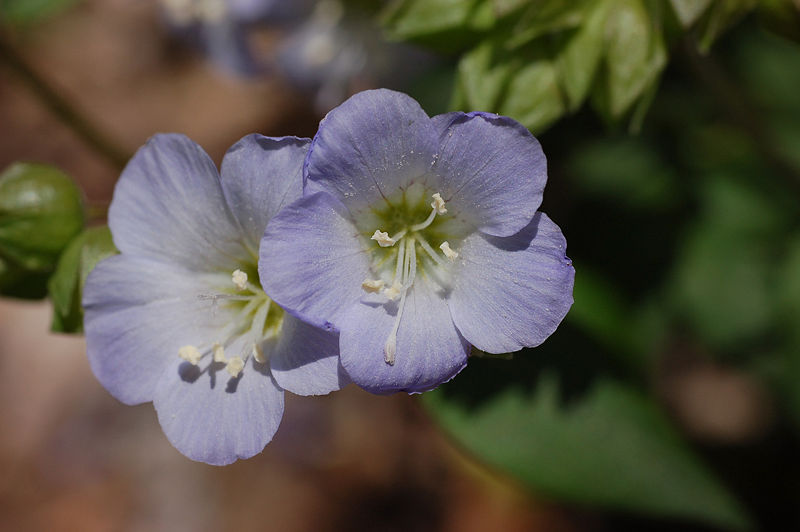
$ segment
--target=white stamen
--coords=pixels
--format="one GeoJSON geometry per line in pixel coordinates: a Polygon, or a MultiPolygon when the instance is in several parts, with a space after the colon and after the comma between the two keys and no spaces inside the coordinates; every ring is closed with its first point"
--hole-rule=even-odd
{"type": "Polygon", "coordinates": [[[231,358],[226,365],[226,369],[233,379],[234,378],[238,377],[244,368],[244,362],[242,358],[238,356],[231,358]]]}
{"type": "Polygon", "coordinates": [[[225,355],[224,348],[220,343],[214,343],[212,348],[213,358],[214,363],[227,363],[227,359],[225,355]]]}
{"type": "Polygon", "coordinates": [[[372,293],[377,293],[381,291],[384,287],[385,283],[383,280],[379,280],[365,279],[362,283],[361,287],[365,292],[372,293]]]}
{"type": "Polygon", "coordinates": [[[379,246],[384,247],[388,247],[393,246],[397,241],[390,237],[387,232],[383,232],[377,229],[372,236],[371,239],[378,242],[379,246]]]}
{"type": "Polygon", "coordinates": [[[257,362],[262,364],[266,363],[267,360],[263,352],[259,343],[254,343],[252,350],[252,355],[257,362]]]}
{"type": "Polygon", "coordinates": [[[190,345],[182,346],[178,351],[178,356],[182,359],[196,366],[202,357],[202,355],[198,349],[194,346],[190,345]]]}
{"type": "Polygon", "coordinates": [[[444,261],[430,245],[425,239],[420,236],[415,237],[419,242],[424,251],[436,262],[438,266],[444,268],[448,267],[444,261]]]}
{"type": "Polygon", "coordinates": [[[394,365],[396,357],[397,334],[404,309],[407,293],[409,288],[413,283],[416,272],[416,260],[415,247],[413,239],[409,246],[403,262],[403,278],[404,282],[402,288],[401,297],[394,323],[389,335],[384,346],[384,359],[386,364],[394,365]]]}
{"type": "Polygon", "coordinates": [[[434,201],[431,203],[431,207],[436,211],[436,213],[441,215],[447,213],[447,210],[445,206],[445,203],[440,194],[441,193],[437,193],[433,194],[432,197],[434,201]]]}
{"type": "Polygon", "coordinates": [[[244,272],[236,268],[232,274],[232,281],[236,286],[240,290],[244,290],[247,288],[248,280],[248,275],[244,272]]]}
{"type": "Polygon", "coordinates": [[[419,224],[413,225],[410,228],[411,231],[419,231],[426,228],[431,225],[436,216],[437,212],[436,208],[433,208],[427,219],[419,224]]]}
{"type": "Polygon", "coordinates": [[[395,282],[392,286],[383,290],[382,294],[390,300],[393,301],[401,294],[403,286],[399,282],[395,282]]]}
{"type": "Polygon", "coordinates": [[[439,247],[450,261],[455,261],[459,254],[455,251],[451,249],[450,244],[445,240],[439,247]]]}

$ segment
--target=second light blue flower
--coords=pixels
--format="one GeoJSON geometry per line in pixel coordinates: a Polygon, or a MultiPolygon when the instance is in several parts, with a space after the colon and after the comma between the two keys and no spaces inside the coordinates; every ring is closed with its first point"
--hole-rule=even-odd
{"type": "Polygon", "coordinates": [[[426,391],[453,377],[465,366],[471,345],[489,353],[503,353],[539,345],[555,330],[572,304],[574,269],[565,254],[566,242],[558,227],[538,210],[546,180],[546,160],[538,142],[524,127],[509,118],[485,113],[451,113],[430,118],[410,96],[387,90],[359,92],[324,118],[306,159],[304,197],[282,210],[271,222],[261,243],[259,268],[266,293],[289,312],[319,326],[340,331],[340,361],[352,380],[367,390],[377,393],[426,391]]]}

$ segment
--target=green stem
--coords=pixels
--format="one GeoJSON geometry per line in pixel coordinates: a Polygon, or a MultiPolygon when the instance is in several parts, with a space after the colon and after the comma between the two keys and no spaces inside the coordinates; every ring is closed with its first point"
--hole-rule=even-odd
{"type": "Polygon", "coordinates": [[[81,114],[73,104],[61,95],[42,77],[30,66],[0,31],[0,61],[8,66],[32,91],[37,98],[59,119],[76,133],[85,143],[119,170],[123,168],[130,157],[129,153],[114,142],[108,140],[109,136],[105,134],[87,118],[81,114]]]}

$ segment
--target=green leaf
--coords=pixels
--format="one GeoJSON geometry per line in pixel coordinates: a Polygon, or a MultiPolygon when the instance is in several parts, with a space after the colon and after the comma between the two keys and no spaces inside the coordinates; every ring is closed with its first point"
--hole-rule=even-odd
{"type": "Polygon", "coordinates": [[[540,133],[564,114],[566,107],[558,86],[558,73],[555,67],[550,61],[543,60],[529,62],[517,70],[510,80],[505,98],[499,106],[499,113],[514,118],[535,133],[540,133]]]}
{"type": "Polygon", "coordinates": [[[458,108],[495,112],[512,117],[535,132],[541,132],[565,112],[565,105],[558,84],[558,73],[554,65],[540,53],[524,55],[520,54],[511,54],[496,42],[488,40],[483,42],[463,57],[458,67],[458,108]]]}
{"type": "Polygon", "coordinates": [[[507,55],[501,57],[501,51],[495,43],[487,40],[481,43],[468,53],[464,55],[459,63],[457,73],[463,104],[466,109],[495,112],[499,110],[500,103],[512,76],[520,65],[520,61],[509,61],[507,55]]]}
{"type": "Polygon", "coordinates": [[[529,2],[526,10],[519,15],[519,19],[513,26],[506,42],[506,46],[513,48],[519,47],[541,36],[579,27],[584,20],[586,7],[596,3],[596,0],[575,0],[568,2],[561,0],[534,0],[529,2]]]}
{"type": "Polygon", "coordinates": [[[492,466],[501,468],[536,490],[557,498],[577,503],[658,516],[695,520],[734,530],[750,529],[749,520],[737,503],[673,430],[663,413],[650,399],[631,389],[607,380],[596,382],[594,388],[577,403],[567,407],[559,406],[557,386],[553,380],[542,377],[534,395],[527,395],[517,390],[507,390],[471,411],[448,397],[445,389],[423,395],[424,403],[446,431],[468,450],[492,466]]]}
{"type": "Polygon", "coordinates": [[[84,222],[84,215],[80,192],[70,178],[56,168],[42,164],[24,163],[15,163],[0,174],[0,255],[27,270],[42,272],[51,271],[60,252],[81,229],[84,222]]]}
{"type": "Polygon", "coordinates": [[[642,0],[613,0],[609,7],[611,15],[606,18],[604,32],[607,37],[606,46],[607,53],[606,64],[605,110],[611,118],[617,119],[627,112],[638,98],[656,81],[667,62],[667,53],[661,30],[660,22],[651,17],[642,0]]]}
{"type": "Polygon", "coordinates": [[[103,259],[118,253],[113,243],[110,230],[105,226],[86,229],[72,241],[60,258],[55,272],[50,279],[48,286],[54,309],[51,330],[55,332],[64,332],[73,333],[82,331],[83,312],[81,305],[81,300],[83,289],[87,276],[99,261],[103,259]]]}
{"type": "Polygon", "coordinates": [[[713,0],[670,0],[673,10],[684,29],[689,28],[708,8],[711,4],[713,0]]]}
{"type": "Polygon", "coordinates": [[[580,27],[569,39],[557,59],[557,64],[570,112],[578,109],[585,99],[593,82],[605,50],[605,25],[608,14],[608,3],[598,1],[587,13],[580,27]]]}
{"type": "Polygon", "coordinates": [[[444,51],[454,51],[468,47],[474,42],[474,35],[487,30],[495,24],[495,18],[491,2],[487,0],[396,0],[387,6],[381,17],[383,24],[391,38],[416,42],[444,51]]]}
{"type": "Polygon", "coordinates": [[[53,15],[75,4],[79,0],[0,0],[0,21],[18,25],[23,25],[32,23],[53,15]]]}

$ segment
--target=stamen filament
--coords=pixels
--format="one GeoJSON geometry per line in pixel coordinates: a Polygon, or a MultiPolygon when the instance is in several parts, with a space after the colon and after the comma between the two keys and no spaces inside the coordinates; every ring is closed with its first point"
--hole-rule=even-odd
{"type": "Polygon", "coordinates": [[[398,249],[397,262],[395,271],[393,279],[393,284],[397,282],[402,282],[402,270],[404,266],[405,257],[407,244],[406,240],[400,240],[400,246],[398,249]]]}
{"type": "Polygon", "coordinates": [[[421,246],[426,252],[437,264],[439,266],[445,268],[449,267],[439,255],[425,239],[420,236],[416,237],[419,242],[421,246]]]}
{"type": "Polygon", "coordinates": [[[437,214],[437,209],[434,207],[426,220],[420,223],[413,225],[408,229],[415,232],[426,228],[431,225],[437,214]]]}

